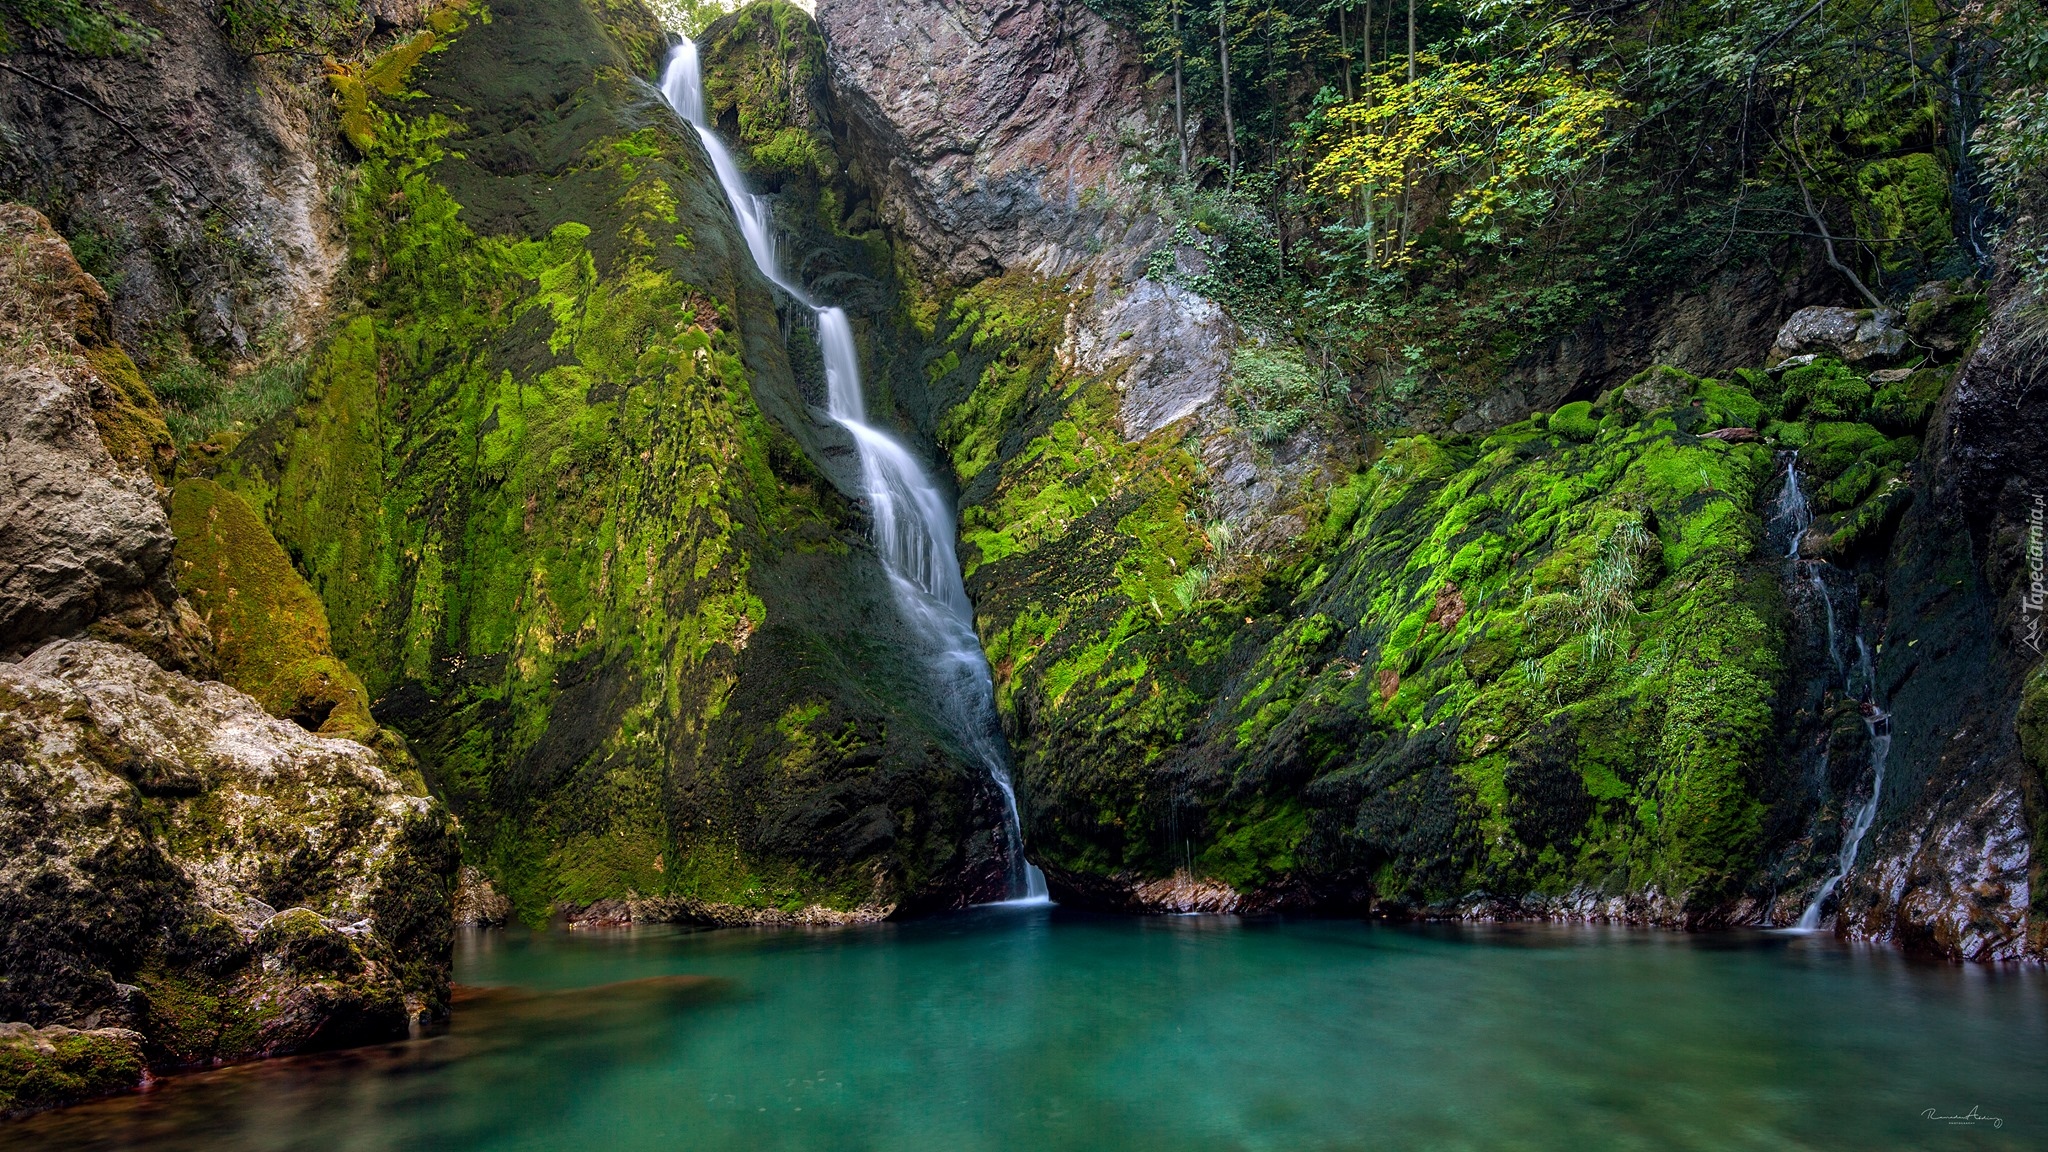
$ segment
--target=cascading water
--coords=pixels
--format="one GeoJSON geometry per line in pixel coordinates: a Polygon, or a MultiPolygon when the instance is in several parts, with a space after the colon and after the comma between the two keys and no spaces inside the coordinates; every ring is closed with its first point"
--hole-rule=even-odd
{"type": "Polygon", "coordinates": [[[770,201],[749,191],[736,162],[706,118],[698,51],[687,39],[672,52],[661,86],[666,101],[696,130],[730,204],[752,258],[764,276],[814,313],[826,371],[828,414],[856,440],[863,488],[872,518],[874,542],[911,629],[932,645],[935,697],[954,730],[989,773],[1003,795],[1008,842],[1009,896],[1018,901],[1043,901],[1049,898],[1043,874],[1025,859],[1018,806],[1002,746],[997,738],[992,678],[973,625],[954,547],[954,513],[911,453],[895,439],[867,422],[857,353],[848,319],[842,309],[820,305],[782,275],[776,257],[770,201]]]}
{"type": "Polygon", "coordinates": [[[1801,931],[1818,931],[1825,904],[1852,870],[1861,844],[1875,821],[1882,795],[1884,776],[1892,740],[1889,714],[1876,704],[1876,684],[1867,646],[1859,628],[1855,636],[1857,660],[1853,671],[1846,667],[1838,642],[1835,604],[1823,571],[1828,567],[1823,561],[1799,559],[1800,542],[1813,521],[1813,514],[1797,473],[1797,451],[1788,460],[1783,487],[1774,505],[1773,523],[1783,522],[1790,529],[1786,555],[1789,583],[1802,581],[1818,595],[1825,621],[1828,656],[1847,694],[1860,701],[1863,720],[1870,738],[1871,790],[1867,799],[1859,805],[1839,851],[1836,868],[1803,911],[1796,928],[1801,931]],[[1856,679],[1860,675],[1864,695],[1855,697],[1856,679]]]}
{"type": "Polygon", "coordinates": [[[1871,742],[1872,787],[1870,795],[1858,809],[1838,856],[1837,869],[1823,884],[1813,900],[1803,912],[1796,927],[1810,932],[1819,928],[1824,905],[1853,867],[1861,842],[1874,822],[1881,798],[1884,774],[1892,740],[1889,715],[1873,705],[1866,705],[1870,709],[1864,718],[1871,742]]]}

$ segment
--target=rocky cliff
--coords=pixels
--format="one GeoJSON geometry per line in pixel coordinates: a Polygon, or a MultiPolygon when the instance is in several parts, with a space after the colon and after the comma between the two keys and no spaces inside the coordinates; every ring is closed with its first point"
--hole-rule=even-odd
{"type": "Polygon", "coordinates": [[[1873,825],[1841,890],[1840,931],[1983,960],[2039,954],[2029,877],[2039,771],[2020,751],[2020,688],[2036,658],[2022,639],[2032,354],[2031,289],[2012,273],[1993,287],[1991,327],[1973,286],[1930,284],[1893,316],[1798,309],[1841,290],[1813,251],[1730,268],[1669,296],[1643,295],[1516,363],[1493,392],[1442,415],[1411,405],[1400,422],[1429,436],[1375,441],[1317,409],[1320,367],[1184,289],[1213,247],[1166,244],[1141,172],[1167,110],[1131,69],[1132,42],[1083,6],[826,1],[819,11],[848,167],[863,176],[925,287],[917,325],[930,429],[961,483],[963,557],[1026,795],[1028,840],[1064,899],[1131,909],[1367,908],[1432,914],[1584,916],[1677,923],[1793,923],[1820,890],[1878,779],[1873,825]],[[1784,523],[1780,503],[1793,461],[1818,525],[1784,523]],[[1057,89],[1061,115],[1036,110],[1057,89]]]}
{"type": "MultiPolygon", "coordinates": [[[[401,748],[365,724],[349,733],[370,744],[310,735],[317,718],[276,719],[255,699],[211,675],[250,685],[284,666],[324,660],[310,636],[279,638],[258,654],[217,648],[204,606],[180,595],[166,490],[178,463],[154,397],[114,338],[108,297],[36,211],[0,206],[0,301],[5,301],[6,351],[0,354],[0,416],[11,495],[0,509],[0,640],[10,660],[0,664],[0,973],[0,1113],[38,1107],[133,1085],[150,1069],[169,1069],[390,1038],[446,1013],[454,855],[444,810],[425,795],[401,748]]],[[[288,565],[271,580],[311,600],[288,565]]],[[[222,557],[211,576],[238,579],[242,566],[222,557]]]]}
{"type": "MultiPolygon", "coordinates": [[[[451,909],[477,921],[843,923],[960,905],[1001,891],[1000,797],[942,720],[866,533],[850,439],[820,412],[825,374],[809,317],[756,275],[702,149],[654,91],[668,36],[638,4],[505,0],[489,5],[305,5],[266,21],[103,5],[67,24],[7,15],[0,190],[49,210],[0,209],[0,452],[13,487],[0,504],[0,837],[7,837],[0,1108],[33,1106],[171,1067],[382,1037],[443,1009],[451,909]]],[[[1924,261],[1887,307],[1868,307],[1805,237],[1629,282],[1615,304],[1443,366],[1418,345],[1362,370],[1232,293],[1244,259],[1302,238],[1244,232],[1235,172],[1170,170],[1168,96],[1133,35],[1081,2],[828,0],[744,7],[702,34],[708,111],[773,204],[787,270],[853,319],[874,413],[956,489],[962,559],[1020,784],[1028,845],[1063,901],[1121,910],[1600,918],[1676,925],[1795,924],[1810,906],[1841,932],[1967,959],[2039,957],[2045,684],[2038,672],[2040,285],[2010,257],[1988,286],[1924,261]]]]}

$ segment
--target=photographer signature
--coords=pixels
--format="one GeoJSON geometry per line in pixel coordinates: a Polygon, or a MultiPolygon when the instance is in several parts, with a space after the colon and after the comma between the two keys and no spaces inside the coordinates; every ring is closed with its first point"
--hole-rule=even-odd
{"type": "Polygon", "coordinates": [[[1922,1113],[1923,1117],[1931,1121],[1947,1123],[1952,1126],[1973,1126],[1979,1124],[1988,1124],[1996,1129],[2002,1129],[2004,1119],[1982,1115],[1979,1110],[1979,1106],[1973,1105],[1967,1113],[1959,1115],[1938,1115],[1936,1109],[1930,1108],[1922,1113]]]}

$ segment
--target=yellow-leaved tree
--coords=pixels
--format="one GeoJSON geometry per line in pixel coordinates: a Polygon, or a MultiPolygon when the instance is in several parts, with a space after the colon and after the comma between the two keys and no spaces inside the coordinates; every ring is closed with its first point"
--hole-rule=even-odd
{"type": "MultiPolygon", "coordinates": [[[[1427,186],[1445,204],[1450,218],[1474,240],[1497,240],[1509,218],[1541,219],[1614,142],[1613,121],[1629,105],[1609,84],[1612,78],[1542,63],[1543,54],[1516,61],[1471,62],[1442,60],[1423,53],[1412,81],[1393,66],[1368,77],[1356,98],[1331,108],[1314,122],[1310,191],[1333,199],[1394,205],[1406,214],[1410,191],[1427,186]]],[[[1387,228],[1383,259],[1396,263],[1406,252],[1410,228],[1387,228]]]]}

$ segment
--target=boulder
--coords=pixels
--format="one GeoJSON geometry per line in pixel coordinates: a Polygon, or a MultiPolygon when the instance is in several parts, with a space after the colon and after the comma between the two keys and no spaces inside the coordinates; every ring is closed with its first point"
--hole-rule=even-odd
{"type": "Polygon", "coordinates": [[[0,205],[0,242],[9,246],[10,258],[0,262],[0,472],[7,482],[0,494],[0,654],[24,652],[50,636],[74,632],[105,615],[126,619],[128,629],[172,637],[190,629],[175,613],[176,594],[166,579],[173,539],[152,473],[168,466],[171,443],[155,404],[125,354],[112,343],[106,296],[40,214],[20,204],[0,205]]]}
{"type": "Polygon", "coordinates": [[[1829,354],[1854,367],[1879,368],[1895,359],[1907,348],[1908,338],[1899,314],[1891,309],[1861,310],[1828,306],[1809,306],[1796,311],[1780,328],[1768,358],[1772,365],[1791,357],[1809,354],[1829,354]]]}
{"type": "Polygon", "coordinates": [[[137,1087],[146,1075],[141,1036],[131,1030],[114,1028],[78,1030],[58,1025],[38,1029],[21,1022],[0,1023],[0,1119],[137,1087]]]}
{"type": "Polygon", "coordinates": [[[1915,291],[1906,314],[1905,327],[1914,342],[1937,356],[1951,357],[1963,350],[1985,323],[1989,315],[1988,300],[1981,291],[1970,291],[1973,285],[1965,283],[1960,286],[1946,281],[1937,281],[1922,286],[1915,291]]]}
{"type": "Polygon", "coordinates": [[[352,741],[324,738],[267,715],[254,699],[230,687],[168,671],[128,648],[92,640],[57,640],[15,664],[0,664],[0,973],[0,1018],[42,1027],[123,1027],[139,1033],[151,1064],[168,1068],[391,1039],[446,1009],[452,937],[450,906],[455,858],[448,818],[417,784],[386,773],[374,752],[352,741]]]}

